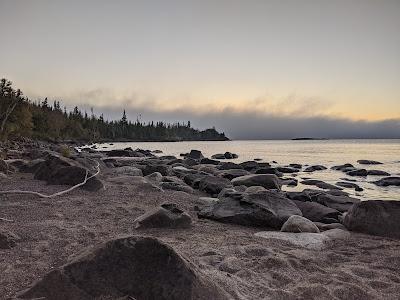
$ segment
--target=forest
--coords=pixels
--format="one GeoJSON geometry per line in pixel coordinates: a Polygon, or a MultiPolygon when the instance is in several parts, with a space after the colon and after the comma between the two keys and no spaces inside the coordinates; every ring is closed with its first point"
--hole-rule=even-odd
{"type": "Polygon", "coordinates": [[[52,141],[74,140],[95,142],[108,141],[175,141],[228,140],[224,133],[217,132],[215,128],[207,129],[202,131],[192,128],[190,122],[184,123],[168,123],[160,121],[142,122],[138,120],[133,122],[128,119],[124,109],[120,120],[106,120],[103,115],[96,116],[91,108],[90,114],[81,111],[78,107],[68,110],[57,100],[49,101],[47,97],[43,100],[32,101],[23,95],[22,90],[14,88],[12,82],[4,78],[0,82],[0,139],[4,140],[25,137],[36,139],[52,141]]]}

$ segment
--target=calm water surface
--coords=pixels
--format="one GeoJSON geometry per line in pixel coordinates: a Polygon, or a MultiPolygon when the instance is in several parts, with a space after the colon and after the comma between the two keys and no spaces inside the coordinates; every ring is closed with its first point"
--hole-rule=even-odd
{"type": "MultiPolygon", "coordinates": [[[[351,163],[356,167],[388,171],[393,176],[400,176],[400,140],[318,140],[310,141],[264,140],[262,141],[222,141],[200,142],[146,142],[103,144],[98,145],[100,150],[119,149],[129,147],[163,151],[163,155],[173,155],[179,157],[179,154],[188,152],[192,149],[200,150],[207,157],[217,153],[232,152],[238,154],[239,158],[231,161],[240,162],[260,158],[264,162],[278,162],[271,165],[286,165],[290,163],[299,163],[305,165],[321,164],[329,168],[335,165],[346,163],[351,163]],[[383,163],[383,165],[359,165],[356,161],[360,159],[376,160],[383,163]]],[[[297,177],[301,182],[301,178],[308,178],[319,179],[334,184],[342,178],[356,179],[358,184],[365,189],[361,192],[355,192],[349,189],[344,189],[361,199],[385,199],[400,200],[400,187],[378,187],[370,182],[383,178],[381,176],[355,177],[348,177],[343,172],[328,170],[309,173],[299,172],[297,177]]],[[[311,186],[304,186],[300,184],[294,188],[283,187],[287,190],[302,190],[306,188],[315,188],[311,186]]]]}

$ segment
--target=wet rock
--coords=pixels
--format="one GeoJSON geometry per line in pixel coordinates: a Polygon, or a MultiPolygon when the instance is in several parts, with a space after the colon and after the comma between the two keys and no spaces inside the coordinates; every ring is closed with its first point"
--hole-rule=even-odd
{"type": "Polygon", "coordinates": [[[305,169],[304,172],[311,172],[324,170],[328,169],[324,166],[320,165],[312,165],[314,166],[310,166],[305,169]]]}
{"type": "Polygon", "coordinates": [[[199,218],[205,218],[215,220],[224,223],[230,223],[248,226],[265,227],[280,229],[284,222],[292,215],[301,215],[300,211],[292,201],[284,197],[281,193],[270,191],[260,191],[260,192],[248,194],[246,192],[241,200],[230,198],[225,198],[213,204],[202,209],[198,214],[199,218]]]}
{"type": "Polygon", "coordinates": [[[220,177],[227,178],[225,179],[231,180],[237,177],[238,177],[251,174],[247,171],[242,169],[232,169],[230,170],[223,170],[216,172],[216,175],[220,177]]]}
{"type": "Polygon", "coordinates": [[[237,177],[235,178],[231,181],[233,185],[244,185],[249,187],[250,186],[261,186],[267,189],[275,189],[280,190],[281,184],[279,179],[276,175],[268,174],[250,174],[252,175],[248,175],[237,177]]]}
{"type": "Polygon", "coordinates": [[[371,200],[369,201],[364,201],[354,204],[344,218],[344,224],[349,230],[366,233],[368,234],[400,238],[400,201],[391,201],[371,200]]]}
{"type": "Polygon", "coordinates": [[[306,218],[301,216],[296,215],[292,215],[288,219],[283,225],[281,229],[282,232],[291,232],[295,233],[308,232],[319,233],[319,229],[318,228],[313,222],[306,218]]]}
{"type": "Polygon", "coordinates": [[[157,228],[190,228],[192,221],[189,215],[182,210],[178,208],[175,204],[166,203],[148,212],[134,220],[134,225],[136,229],[157,228]]]}
{"type": "Polygon", "coordinates": [[[368,171],[365,169],[354,169],[356,170],[351,170],[345,173],[348,175],[351,176],[360,176],[364,177],[368,175],[368,171]]]}
{"type": "Polygon", "coordinates": [[[301,211],[303,216],[304,217],[314,222],[331,223],[331,220],[336,220],[338,223],[340,213],[338,210],[328,207],[316,202],[308,202],[310,201],[305,202],[297,200],[292,200],[301,211]]]}
{"type": "Polygon", "coordinates": [[[16,246],[17,243],[20,239],[20,237],[12,232],[0,229],[0,249],[10,249],[16,246]]]}
{"type": "Polygon", "coordinates": [[[372,183],[376,184],[374,185],[381,186],[385,186],[383,187],[390,186],[400,186],[400,177],[386,177],[372,183]]]}
{"type": "Polygon", "coordinates": [[[225,159],[234,159],[238,158],[238,155],[230,152],[225,152],[224,155],[225,159]]]}
{"type": "Polygon", "coordinates": [[[309,180],[304,180],[300,182],[301,184],[306,185],[313,185],[318,187],[322,189],[339,190],[341,190],[341,188],[331,184],[325,182],[320,180],[308,179],[309,180]]]}
{"type": "Polygon", "coordinates": [[[360,164],[369,165],[373,165],[384,164],[380,162],[379,161],[369,160],[359,160],[357,162],[360,164]]]}
{"type": "Polygon", "coordinates": [[[367,170],[367,175],[380,176],[390,176],[390,173],[380,170],[367,170]]]}
{"type": "Polygon", "coordinates": [[[197,160],[203,159],[204,157],[201,151],[197,150],[191,150],[189,154],[185,157],[188,158],[189,158],[197,160]]]}
{"type": "Polygon", "coordinates": [[[206,176],[199,180],[199,190],[203,191],[213,196],[217,196],[224,188],[232,186],[231,182],[227,179],[219,177],[213,176],[206,176]]]}
{"type": "Polygon", "coordinates": [[[26,299],[86,300],[91,299],[163,299],[167,300],[180,299],[189,299],[198,300],[213,299],[220,300],[229,299],[225,292],[206,277],[187,259],[178,254],[174,249],[155,238],[132,236],[108,241],[84,252],[80,256],[63,266],[50,272],[26,291],[20,293],[19,298],[26,299]]]}
{"type": "Polygon", "coordinates": [[[350,182],[337,182],[336,185],[339,186],[347,188],[355,189],[353,190],[357,191],[363,191],[363,188],[362,188],[358,185],[354,183],[350,182]]]}

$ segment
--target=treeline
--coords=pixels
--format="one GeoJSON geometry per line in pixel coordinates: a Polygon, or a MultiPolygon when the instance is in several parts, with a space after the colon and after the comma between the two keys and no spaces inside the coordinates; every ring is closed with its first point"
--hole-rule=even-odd
{"type": "Polygon", "coordinates": [[[66,108],[62,108],[60,102],[55,100],[50,103],[46,97],[43,101],[31,101],[18,89],[14,89],[11,81],[4,79],[0,79],[0,139],[27,137],[45,140],[66,140],[103,141],[173,141],[208,140],[228,140],[223,133],[219,133],[213,128],[202,131],[192,128],[190,122],[182,123],[149,122],[145,123],[138,120],[131,122],[124,111],[121,119],[117,121],[109,121],[104,119],[103,115],[96,116],[91,109],[90,115],[76,107],[69,113],[66,108]]]}

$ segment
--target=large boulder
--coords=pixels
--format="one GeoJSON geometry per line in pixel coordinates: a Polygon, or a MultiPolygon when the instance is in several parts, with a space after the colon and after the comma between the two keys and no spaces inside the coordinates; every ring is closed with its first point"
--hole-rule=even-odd
{"type": "Polygon", "coordinates": [[[349,230],[361,232],[369,234],[376,235],[400,238],[400,201],[372,200],[368,201],[364,201],[354,204],[347,213],[344,219],[344,224],[349,230]]]}
{"type": "Polygon", "coordinates": [[[360,202],[360,200],[356,198],[351,197],[342,195],[343,196],[338,196],[327,194],[323,193],[325,194],[320,194],[316,197],[316,201],[321,204],[323,205],[339,211],[340,212],[347,212],[353,205],[354,204],[360,202]]]}
{"type": "Polygon", "coordinates": [[[295,215],[291,216],[290,216],[288,220],[284,223],[281,229],[282,232],[291,232],[298,233],[305,232],[318,233],[320,232],[318,228],[313,222],[308,219],[301,216],[295,215]]]}
{"type": "Polygon", "coordinates": [[[332,223],[333,220],[339,221],[339,217],[340,213],[338,210],[325,206],[316,202],[312,202],[306,201],[307,202],[296,200],[292,200],[300,210],[303,216],[308,219],[314,222],[328,223],[332,223]]]}
{"type": "Polygon", "coordinates": [[[204,157],[201,151],[197,150],[191,150],[186,157],[187,158],[189,158],[197,160],[203,159],[204,157]]]}
{"type": "Polygon", "coordinates": [[[179,254],[172,248],[155,238],[132,236],[112,240],[87,250],[70,262],[60,268],[51,271],[40,280],[28,289],[19,294],[19,298],[26,299],[86,300],[93,299],[156,299],[175,300],[182,299],[205,300],[213,299],[221,300],[230,298],[223,290],[210,280],[190,262],[179,254]]]}
{"type": "Polygon", "coordinates": [[[229,223],[243,225],[247,226],[262,227],[280,229],[284,222],[292,215],[301,215],[301,211],[297,207],[292,201],[284,197],[281,193],[266,190],[250,194],[244,193],[242,199],[226,198],[204,208],[198,213],[199,218],[205,218],[214,220],[225,223],[229,223]]]}
{"type": "Polygon", "coordinates": [[[206,176],[202,178],[201,178],[199,182],[199,190],[203,191],[215,197],[221,192],[224,188],[232,186],[231,182],[227,179],[219,177],[213,176],[206,176]]]}
{"type": "Polygon", "coordinates": [[[49,179],[53,177],[53,173],[63,167],[70,167],[74,166],[81,167],[79,163],[71,159],[67,158],[55,153],[48,153],[46,157],[45,156],[45,161],[40,164],[37,169],[34,176],[35,179],[48,181],[49,179]]]}
{"type": "Polygon", "coordinates": [[[391,186],[400,186],[400,177],[397,177],[393,176],[391,177],[386,177],[374,182],[373,183],[378,186],[384,186],[382,187],[391,186]]]}
{"type": "Polygon", "coordinates": [[[261,186],[267,189],[275,189],[280,190],[281,184],[279,179],[276,175],[270,174],[250,174],[252,175],[248,175],[237,177],[232,180],[232,184],[236,186],[236,185],[255,186],[261,186]]]}
{"type": "Polygon", "coordinates": [[[191,218],[187,213],[180,209],[174,204],[168,204],[166,203],[148,212],[134,220],[134,225],[136,229],[155,228],[190,228],[192,223],[191,218]]]}
{"type": "MultiPolygon", "coordinates": [[[[69,166],[65,167],[61,167],[53,172],[51,177],[46,182],[51,185],[76,185],[83,182],[85,179],[86,173],[89,178],[93,174],[82,167],[76,166],[69,166]]],[[[93,178],[88,179],[86,183],[81,188],[91,191],[97,191],[103,188],[103,184],[100,180],[95,177],[91,177],[93,178]]]]}

